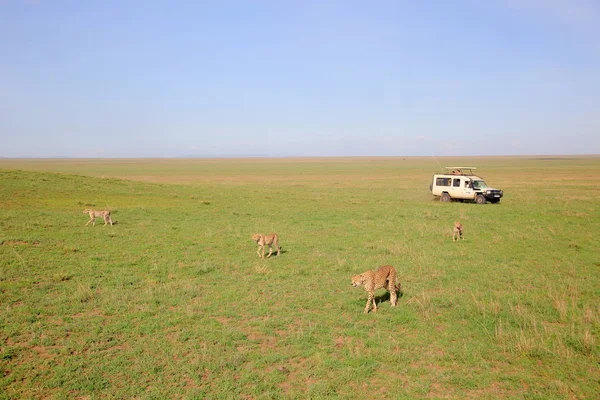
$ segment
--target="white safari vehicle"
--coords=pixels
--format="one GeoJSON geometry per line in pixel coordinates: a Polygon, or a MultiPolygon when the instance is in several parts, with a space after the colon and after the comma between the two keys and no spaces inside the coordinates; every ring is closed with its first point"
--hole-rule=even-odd
{"type": "Polygon", "coordinates": [[[473,173],[476,167],[445,167],[445,173],[434,174],[430,188],[433,195],[440,198],[441,202],[449,202],[454,200],[463,201],[474,201],[478,204],[485,204],[486,202],[495,203],[499,203],[503,195],[503,191],[498,189],[488,187],[484,180],[473,173]]]}

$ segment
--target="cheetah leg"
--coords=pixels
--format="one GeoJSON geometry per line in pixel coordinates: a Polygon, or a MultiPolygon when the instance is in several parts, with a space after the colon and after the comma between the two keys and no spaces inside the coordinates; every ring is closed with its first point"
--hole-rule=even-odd
{"type": "Polygon", "coordinates": [[[388,282],[388,288],[387,288],[390,294],[390,299],[392,307],[395,307],[397,303],[397,298],[396,285],[397,287],[395,280],[393,279],[388,282]]]}
{"type": "Polygon", "coordinates": [[[391,303],[392,307],[395,307],[397,304],[397,294],[395,288],[396,287],[392,287],[390,291],[391,299],[391,303]]]}
{"type": "Polygon", "coordinates": [[[269,252],[267,256],[268,259],[272,254],[272,252],[273,250],[271,245],[269,245],[269,252]]]}
{"type": "Polygon", "coordinates": [[[259,246],[257,250],[257,253],[260,258],[262,258],[260,251],[261,250],[261,246],[259,246]]]}
{"type": "Polygon", "coordinates": [[[374,292],[369,296],[371,296],[373,305],[373,312],[377,312],[377,304],[376,300],[374,296],[374,292]]]}
{"type": "Polygon", "coordinates": [[[374,292],[369,292],[367,301],[364,312],[367,313],[369,312],[371,303],[373,304],[373,312],[376,312],[377,310],[377,306],[376,302],[374,298],[374,292]]]}

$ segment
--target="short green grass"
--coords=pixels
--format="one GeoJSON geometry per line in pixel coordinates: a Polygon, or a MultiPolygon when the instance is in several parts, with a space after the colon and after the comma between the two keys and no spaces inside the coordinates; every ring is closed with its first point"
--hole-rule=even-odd
{"type": "Polygon", "coordinates": [[[442,164],[475,164],[489,185],[505,189],[505,199],[497,205],[434,202],[427,188],[433,172],[439,169],[433,158],[378,158],[183,160],[0,160],[0,399],[50,398],[185,398],[230,399],[315,398],[595,398],[600,391],[600,245],[600,157],[439,159],[442,164]],[[363,314],[366,292],[350,287],[350,276],[389,263],[396,267],[404,289],[397,308],[391,308],[384,292],[378,292],[381,303],[378,313],[363,314]],[[251,233],[278,231],[283,249],[282,255],[259,260],[251,233]],[[83,208],[111,208],[116,226],[87,226],[83,208]],[[457,219],[465,225],[465,240],[452,243],[452,224],[457,219]]]}

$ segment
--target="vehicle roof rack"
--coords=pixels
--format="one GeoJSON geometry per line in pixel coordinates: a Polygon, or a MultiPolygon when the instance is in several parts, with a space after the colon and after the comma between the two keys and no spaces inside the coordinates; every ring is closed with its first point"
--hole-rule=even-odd
{"type": "Polygon", "coordinates": [[[446,174],[469,176],[474,175],[474,170],[478,169],[475,167],[463,167],[457,166],[459,167],[444,167],[446,170],[446,174]]]}

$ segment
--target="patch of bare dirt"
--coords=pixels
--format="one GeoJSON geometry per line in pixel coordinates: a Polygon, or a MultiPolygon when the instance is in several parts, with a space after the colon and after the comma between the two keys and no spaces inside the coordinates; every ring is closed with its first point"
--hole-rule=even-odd
{"type": "Polygon", "coordinates": [[[37,241],[29,242],[22,240],[17,239],[13,240],[7,240],[0,242],[1,245],[14,246],[24,246],[28,245],[39,246],[40,243],[37,241]]]}
{"type": "Polygon", "coordinates": [[[78,313],[73,315],[73,317],[77,318],[95,316],[107,317],[103,311],[104,310],[102,310],[98,308],[94,308],[94,309],[87,311],[78,313]]]}
{"type": "Polygon", "coordinates": [[[284,366],[280,366],[276,367],[278,371],[287,375],[287,379],[278,385],[284,392],[286,394],[290,393],[291,388],[296,387],[296,388],[301,385],[306,389],[312,383],[309,377],[303,384],[301,379],[302,371],[305,371],[310,368],[310,359],[306,358],[300,358],[291,360],[284,366]]]}

